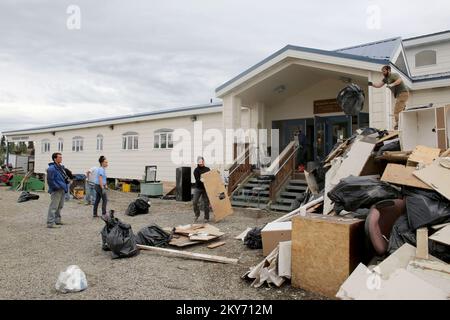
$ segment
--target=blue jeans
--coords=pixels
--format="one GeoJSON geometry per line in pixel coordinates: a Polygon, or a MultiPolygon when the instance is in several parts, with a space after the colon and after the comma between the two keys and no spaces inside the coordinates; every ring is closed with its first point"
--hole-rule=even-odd
{"type": "Polygon", "coordinates": [[[65,200],[68,201],[70,200],[70,184],[71,183],[67,184],[68,191],[69,192],[65,193],[65,200]]]}
{"type": "Polygon", "coordinates": [[[86,184],[86,195],[85,199],[87,204],[93,205],[95,203],[96,197],[95,184],[88,182],[86,184]]]}
{"type": "Polygon", "coordinates": [[[106,214],[107,202],[107,195],[106,190],[101,188],[100,185],[95,185],[96,197],[93,210],[93,216],[97,216],[97,215],[98,208],[100,201],[102,201],[102,215],[104,215],[106,214]]]}

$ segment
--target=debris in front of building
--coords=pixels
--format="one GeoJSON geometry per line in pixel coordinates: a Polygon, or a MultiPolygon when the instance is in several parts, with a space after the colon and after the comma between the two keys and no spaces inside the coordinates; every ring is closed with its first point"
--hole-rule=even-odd
{"type": "Polygon", "coordinates": [[[149,213],[149,209],[151,206],[151,202],[148,197],[144,196],[140,196],[135,200],[132,201],[127,208],[125,212],[126,215],[130,216],[134,216],[143,214],[147,214],[149,213]]]}
{"type": "Polygon", "coordinates": [[[62,293],[73,293],[83,291],[87,289],[88,285],[85,273],[76,265],[71,265],[64,271],[60,273],[55,286],[56,290],[62,293]]]}
{"type": "Polygon", "coordinates": [[[33,194],[26,191],[23,191],[19,197],[17,202],[20,203],[21,203],[32,200],[37,200],[39,199],[39,195],[33,194]]]}

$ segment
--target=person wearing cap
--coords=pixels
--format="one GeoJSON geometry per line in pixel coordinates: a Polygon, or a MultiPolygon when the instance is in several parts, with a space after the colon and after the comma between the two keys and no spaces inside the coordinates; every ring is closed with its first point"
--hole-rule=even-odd
{"type": "Polygon", "coordinates": [[[382,72],[384,77],[381,83],[375,83],[369,82],[368,85],[377,88],[381,88],[386,84],[388,88],[392,91],[396,100],[394,111],[394,118],[395,120],[394,129],[398,131],[399,114],[405,109],[407,100],[409,99],[409,92],[407,88],[399,74],[391,72],[391,68],[388,64],[382,68],[382,72]]]}
{"type": "Polygon", "coordinates": [[[205,222],[209,222],[209,200],[203,183],[201,180],[201,176],[202,174],[210,171],[210,168],[206,167],[204,162],[204,158],[200,156],[197,159],[197,166],[193,172],[195,180],[195,186],[193,198],[193,206],[195,217],[194,222],[197,222],[200,216],[200,212],[199,203],[201,197],[203,201],[203,205],[205,222]]]}

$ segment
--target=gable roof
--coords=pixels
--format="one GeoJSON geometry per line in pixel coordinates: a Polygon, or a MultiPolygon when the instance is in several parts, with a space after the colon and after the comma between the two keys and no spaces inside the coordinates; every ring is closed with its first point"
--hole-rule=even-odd
{"type": "Polygon", "coordinates": [[[392,60],[393,56],[398,49],[402,42],[401,36],[396,38],[392,38],[374,42],[359,45],[345,48],[334,50],[337,52],[350,54],[377,59],[392,60]]]}

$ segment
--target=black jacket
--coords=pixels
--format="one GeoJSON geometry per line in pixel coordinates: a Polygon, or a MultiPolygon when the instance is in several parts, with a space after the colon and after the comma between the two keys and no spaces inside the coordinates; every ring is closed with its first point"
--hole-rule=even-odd
{"type": "Polygon", "coordinates": [[[205,190],[205,188],[203,182],[200,181],[201,175],[202,174],[210,171],[210,169],[209,168],[205,166],[204,167],[196,166],[198,167],[194,170],[195,186],[196,188],[201,190],[205,190]]]}

